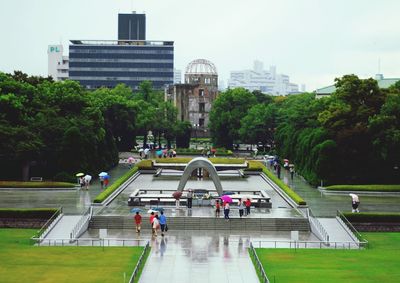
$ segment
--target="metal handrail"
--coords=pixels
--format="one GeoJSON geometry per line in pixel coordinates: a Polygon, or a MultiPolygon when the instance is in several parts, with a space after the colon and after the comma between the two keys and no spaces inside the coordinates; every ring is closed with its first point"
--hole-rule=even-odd
{"type": "Polygon", "coordinates": [[[267,283],[269,283],[270,282],[262,265],[257,255],[253,245],[251,241],[250,243],[250,249],[249,249],[251,253],[255,260],[256,266],[256,267],[259,271],[261,273],[262,281],[262,282],[267,283]]]}
{"type": "Polygon", "coordinates": [[[145,255],[150,246],[149,241],[147,241],[147,244],[146,244],[142,253],[136,265],[128,282],[130,283],[134,282],[135,278],[138,274],[139,270],[141,266],[144,261],[145,255]]]}
{"type": "Polygon", "coordinates": [[[363,246],[367,246],[368,245],[368,241],[362,237],[362,236],[357,230],[351,223],[344,215],[340,210],[337,210],[337,217],[339,217],[349,230],[348,232],[353,234],[354,238],[355,238],[358,240],[358,244],[363,246]]]}
{"type": "Polygon", "coordinates": [[[315,217],[310,208],[307,208],[307,218],[309,219],[310,223],[312,223],[321,235],[324,241],[328,244],[329,242],[329,235],[328,233],[318,219],[315,217]]]}
{"type": "Polygon", "coordinates": [[[93,210],[92,206],[90,206],[87,211],[83,214],[75,226],[72,230],[70,234],[71,241],[72,240],[74,240],[81,229],[91,218],[92,216],[93,210]]]}
{"type": "Polygon", "coordinates": [[[346,249],[350,249],[353,247],[361,248],[361,246],[357,243],[353,241],[330,241],[328,246],[325,241],[304,241],[282,240],[256,240],[251,242],[255,243],[254,244],[258,243],[258,247],[261,248],[265,246],[261,243],[272,244],[266,247],[271,248],[288,248],[292,249],[292,248],[296,249],[303,248],[329,248],[336,249],[341,248],[346,249]],[[286,243],[285,247],[279,246],[286,243]]]}
{"type": "Polygon", "coordinates": [[[31,238],[40,238],[45,231],[50,227],[52,223],[58,216],[62,214],[62,207],[59,207],[54,213],[46,222],[36,234],[36,235],[31,238]]]}
{"type": "Polygon", "coordinates": [[[36,241],[38,246],[98,246],[102,247],[119,246],[144,246],[150,239],[132,239],[110,238],[95,238],[97,239],[91,238],[79,238],[72,242],[71,243],[70,238],[45,239],[35,238],[30,238],[35,241],[36,241]]]}

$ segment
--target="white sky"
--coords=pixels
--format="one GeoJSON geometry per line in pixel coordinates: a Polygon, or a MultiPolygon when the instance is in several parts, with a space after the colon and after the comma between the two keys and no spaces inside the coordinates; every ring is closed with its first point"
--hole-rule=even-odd
{"type": "Polygon", "coordinates": [[[381,72],[387,77],[400,77],[400,38],[399,34],[400,20],[400,1],[396,0],[246,0],[54,0],[0,0],[0,71],[7,72],[21,70],[29,74],[47,75],[47,45],[63,43],[66,50],[70,39],[117,39],[117,13],[146,12],[147,40],[175,40],[175,68],[183,70],[192,59],[203,58],[213,61],[218,69],[220,77],[226,84],[231,70],[251,69],[255,59],[262,61],[266,69],[271,65],[277,65],[277,72],[289,75],[292,82],[300,84],[305,83],[308,91],[331,84],[335,77],[350,73],[354,73],[362,77],[374,76],[378,71],[378,63],[380,58],[381,72]]]}

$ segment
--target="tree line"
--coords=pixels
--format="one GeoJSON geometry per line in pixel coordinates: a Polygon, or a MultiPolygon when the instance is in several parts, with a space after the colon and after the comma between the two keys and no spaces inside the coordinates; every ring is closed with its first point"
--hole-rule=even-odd
{"type": "Polygon", "coordinates": [[[143,136],[145,143],[150,129],[160,144],[162,136],[169,144],[176,139],[179,145],[188,145],[190,138],[191,123],[177,121],[176,108],[168,102],[164,102],[163,93],[154,91],[151,82],[142,82],[138,92],[134,93],[131,88],[121,84],[112,89],[102,88],[92,91],[85,90],[78,82],[70,81],[56,82],[49,78],[29,76],[19,71],[12,74],[0,73],[0,179],[26,179],[30,176],[39,176],[56,180],[66,180],[79,171],[96,173],[110,168],[118,163],[118,151],[130,151],[136,145],[136,136],[143,136]]]}
{"type": "Polygon", "coordinates": [[[336,91],[328,97],[317,100],[314,93],[307,93],[282,97],[273,97],[257,92],[252,93],[244,89],[229,89],[219,95],[214,104],[210,116],[210,128],[215,145],[232,149],[234,143],[261,144],[269,148],[271,153],[276,153],[283,158],[287,158],[296,165],[296,169],[312,184],[346,184],[399,183],[400,176],[400,81],[387,89],[380,89],[375,79],[360,79],[354,75],[347,75],[335,80],[336,91]]]}

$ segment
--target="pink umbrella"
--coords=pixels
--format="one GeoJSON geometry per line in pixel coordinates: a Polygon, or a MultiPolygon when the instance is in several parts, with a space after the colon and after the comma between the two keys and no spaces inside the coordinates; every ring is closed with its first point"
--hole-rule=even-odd
{"type": "Polygon", "coordinates": [[[220,197],[223,202],[226,202],[231,203],[232,202],[232,198],[228,195],[224,195],[220,197]]]}

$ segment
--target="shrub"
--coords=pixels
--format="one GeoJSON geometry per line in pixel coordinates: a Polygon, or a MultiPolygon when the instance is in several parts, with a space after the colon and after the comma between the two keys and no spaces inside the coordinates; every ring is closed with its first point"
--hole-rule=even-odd
{"type": "Polygon", "coordinates": [[[262,171],[274,182],[294,201],[299,205],[306,205],[306,203],[304,199],[303,199],[295,192],[282,181],[265,167],[264,165],[262,171]]]}
{"type": "Polygon", "coordinates": [[[140,161],[137,165],[136,163],[136,168],[137,166],[139,170],[150,170],[154,169],[152,164],[152,160],[144,160],[140,161]]]}
{"type": "MultiPolygon", "coordinates": [[[[221,158],[217,157],[215,158],[209,158],[210,161],[214,164],[242,164],[246,161],[244,159],[238,158],[221,158]]],[[[156,159],[154,160],[158,163],[189,163],[193,158],[188,157],[186,158],[179,157],[177,158],[164,158],[156,159]]]]}
{"type": "Polygon", "coordinates": [[[343,213],[344,216],[351,222],[400,222],[400,213],[394,213],[388,212],[390,213],[382,212],[375,212],[371,213],[343,213]]]}
{"type": "Polygon", "coordinates": [[[41,182],[30,182],[10,181],[0,181],[0,187],[3,188],[71,188],[75,187],[75,184],[71,183],[61,182],[46,182],[48,181],[41,182]]]}
{"type": "Polygon", "coordinates": [[[54,181],[63,182],[75,183],[76,182],[76,178],[72,176],[66,172],[58,172],[53,178],[54,181]]]}
{"type": "Polygon", "coordinates": [[[58,210],[55,208],[29,208],[25,209],[11,208],[0,208],[0,218],[12,218],[23,219],[32,218],[47,219],[51,217],[58,210]]]}
{"type": "Polygon", "coordinates": [[[378,185],[374,184],[376,185],[334,185],[325,187],[326,190],[341,191],[367,191],[388,192],[400,192],[400,185],[378,185]]]}
{"type": "Polygon", "coordinates": [[[138,166],[135,166],[132,168],[126,173],[118,179],[110,186],[98,195],[96,197],[94,200],[94,203],[100,203],[102,202],[116,190],[134,174],[139,170],[138,166]]]}

